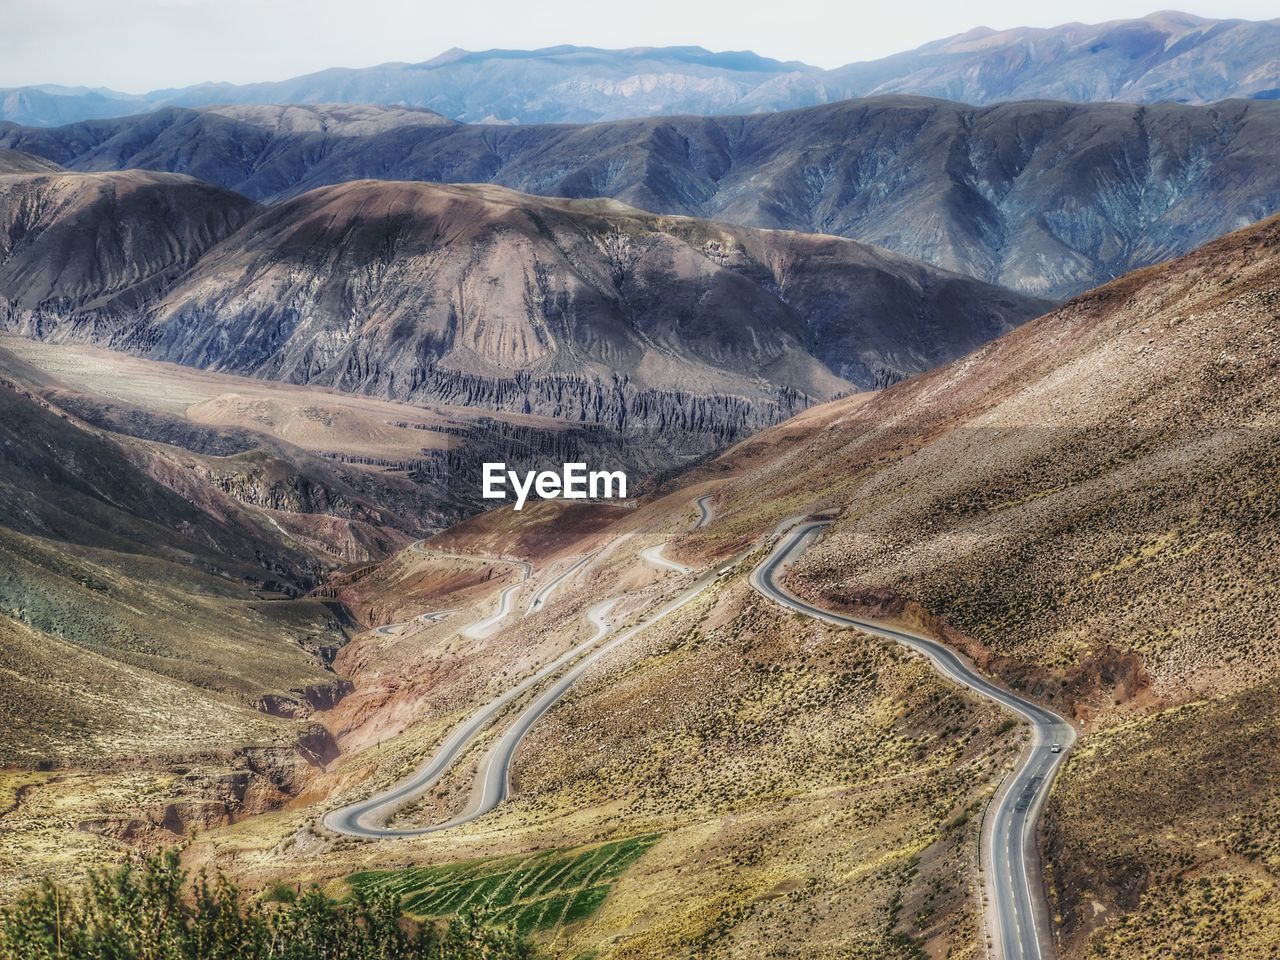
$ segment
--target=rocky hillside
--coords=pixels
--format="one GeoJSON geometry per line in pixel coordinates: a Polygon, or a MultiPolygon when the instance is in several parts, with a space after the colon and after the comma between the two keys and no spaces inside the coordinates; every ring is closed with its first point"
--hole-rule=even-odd
{"type": "Polygon", "coordinates": [[[228,197],[225,211],[213,213],[221,192],[201,186],[205,207],[182,200],[192,182],[158,178],[203,232],[172,218],[136,245],[126,233],[141,228],[106,212],[98,197],[99,183],[153,181],[153,174],[86,175],[88,201],[79,205],[26,199],[63,196],[65,178],[6,178],[11,237],[0,272],[8,330],[47,339],[90,340],[158,359],[298,383],[314,383],[419,403],[442,402],[503,412],[540,413],[616,430],[661,430],[707,450],[836,393],[900,379],[962,353],[1042,311],[1043,303],[848,241],[652,216],[610,201],[549,201],[498,188],[364,181],[314,191],[266,210],[196,259],[203,243],[250,211],[246,201],[228,197]],[[107,255],[89,256],[77,252],[97,230],[117,231],[107,255]],[[145,255],[140,266],[128,259],[135,246],[145,255]],[[170,259],[149,253],[154,242],[170,259]]]}
{"type": "Polygon", "coordinates": [[[141,447],[89,428],[7,379],[0,382],[0,634],[5,638],[0,682],[5,721],[0,753],[5,765],[147,756],[218,749],[262,738],[274,742],[297,734],[268,722],[253,706],[264,695],[305,698],[304,690],[338,684],[325,668],[323,651],[342,644],[341,618],[314,600],[288,600],[333,565],[211,485],[199,496],[199,483],[160,482],[165,467],[141,447]]]}
{"type": "Polygon", "coordinates": [[[27,151],[77,170],[144,168],[181,171],[257,199],[279,199],[325,184],[367,177],[448,182],[490,182],[537,194],[583,198],[608,196],[647,210],[757,226],[845,236],[1037,296],[1062,298],[1192,248],[1280,210],[1280,172],[1271,155],[1280,131],[1280,102],[1232,101],[1213,106],[1017,103],[980,108],[933,100],[879,97],[784,113],[722,118],[681,117],[572,126],[488,126],[424,123],[420,115],[398,109],[362,123],[360,137],[302,122],[280,125],[257,108],[209,111],[166,109],[150,115],[52,129],[14,128],[0,134],[0,146],[27,151]]]}
{"type": "Polygon", "coordinates": [[[451,50],[422,63],[389,63],[358,69],[334,68],[285,80],[246,84],[211,83],[138,95],[48,85],[0,90],[0,119],[40,126],[140,113],[161,106],[262,103],[312,104],[367,103],[425,107],[464,122],[541,123],[583,122],[675,114],[739,114],[790,109],[880,93],[903,93],[943,97],[978,104],[1015,99],[1205,103],[1232,97],[1275,98],[1280,82],[1275,52],[1280,36],[1280,22],[1209,19],[1182,13],[1162,12],[1141,18],[1092,24],[1069,23],[1049,28],[977,29],[887,57],[828,70],[797,61],[784,62],[747,52],[712,52],[699,47],[604,49],[566,45],[533,50],[451,50]]]}
{"type": "Polygon", "coordinates": [[[179,175],[130,171],[90,175],[57,173],[0,176],[0,294],[6,323],[37,313],[38,335],[57,337],[59,319],[82,313],[102,319],[129,317],[154,300],[205,251],[246,223],[257,206],[237,194],[179,175]]]}
{"type": "Polygon", "coordinates": [[[747,535],[803,509],[835,508],[839,519],[790,574],[794,588],[829,605],[913,621],[940,632],[1006,681],[1075,714],[1086,731],[1048,810],[1049,865],[1066,957],[1267,956],[1277,941],[1275,819],[1280,782],[1269,758],[1280,717],[1272,690],[1280,670],[1277,607],[1280,420],[1279,370],[1280,230],[1279,217],[1216,242],[1167,266],[1138,272],[1076,300],[955,363],[878,394],[838,401],[744,442],[703,476],[733,475],[716,499],[720,522],[687,542],[690,550],[727,552],[747,535]]]}
{"type": "Polygon", "coordinates": [[[33,155],[5,148],[0,148],[0,175],[19,173],[47,173],[54,172],[60,169],[57,164],[33,155]]]}

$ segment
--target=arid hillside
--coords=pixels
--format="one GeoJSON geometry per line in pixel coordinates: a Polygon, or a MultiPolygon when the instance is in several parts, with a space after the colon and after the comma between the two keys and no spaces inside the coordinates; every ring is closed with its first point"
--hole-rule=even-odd
{"type": "Polygon", "coordinates": [[[342,471],[283,443],[220,456],[97,428],[42,395],[42,373],[0,350],[0,769],[0,897],[44,872],[79,877],[88,866],[116,859],[131,844],[174,841],[188,833],[275,808],[297,792],[336,751],[332,736],[310,716],[340,699],[350,687],[330,668],[352,624],[340,605],[304,594],[350,555],[363,560],[385,556],[409,541],[413,523],[371,503],[342,479],[342,471]]]}
{"type": "MultiPolygon", "coordinates": [[[[792,588],[826,604],[911,624],[942,635],[1006,682],[1072,713],[1085,731],[1048,803],[1045,837],[1048,879],[1064,957],[1269,956],[1276,945],[1275,833],[1267,813],[1277,804],[1274,597],[1260,586],[1276,580],[1276,311],[1280,298],[1280,221],[1271,221],[1093,292],[942,369],[884,390],[815,407],[736,446],[631,508],[554,504],[485,513],[380,563],[347,569],[322,589],[369,625],[333,661],[352,692],[313,714],[336,748],[325,766],[294,782],[277,811],[204,831],[187,857],[228,866],[249,885],[316,880],[342,892],[369,870],[421,894],[410,903],[425,915],[469,874],[480,897],[501,874],[522,888],[538,856],[572,859],[604,842],[634,854],[569,908],[530,900],[535,935],[558,957],[757,957],[764,942],[775,957],[983,956],[976,846],[981,813],[1018,746],[1021,728],[994,708],[939,680],[927,663],[885,643],[792,616],[749,590],[744,577],[779,520],[829,510],[836,520],[789,575],[792,588]],[[512,799],[466,827],[414,839],[365,844],[325,830],[323,814],[411,774],[471,712],[591,636],[592,610],[622,629],[654,612],[692,581],[652,556],[664,540],[667,557],[699,570],[752,550],[688,604],[600,659],[529,732],[511,767],[512,799]],[[693,530],[695,497],[711,495],[712,521],[693,530]]],[[[448,818],[475,796],[473,777],[531,692],[497,714],[437,784],[396,815],[405,827],[448,818]]],[[[28,824],[67,801],[68,783],[31,782],[10,824],[28,824]]],[[[78,798],[116,836],[129,815],[115,792],[78,798]]],[[[70,829],[49,817],[49,843],[70,829]]]]}
{"type": "Polygon", "coordinates": [[[270,728],[271,720],[253,705],[267,695],[306,700],[305,688],[340,686],[324,661],[344,641],[342,613],[313,600],[295,599],[335,562],[304,550],[263,515],[193,476],[181,485],[173,468],[166,478],[162,451],[91,429],[9,383],[0,386],[0,541],[0,615],[13,642],[6,643],[4,765],[100,761],[222,749],[230,730],[258,731],[270,728]],[[171,481],[161,484],[148,470],[171,481]]]}
{"type": "MultiPolygon", "coordinates": [[[[566,700],[532,730],[512,772],[514,798],[490,815],[460,830],[411,840],[365,844],[336,836],[319,824],[322,812],[414,770],[473,709],[590,635],[586,614],[606,597],[619,597],[607,617],[619,626],[637,621],[689,584],[687,577],[656,569],[643,559],[645,549],[689,524],[690,498],[684,490],[633,509],[555,504],[486,513],[377,566],[355,570],[332,583],[336,594],[372,624],[392,624],[357,636],[334,665],[355,687],[339,704],[316,714],[342,752],[285,811],[202,834],[188,854],[192,863],[223,863],[254,888],[282,876],[346,891],[358,871],[418,867],[452,876],[473,869],[483,878],[546,857],[570,857],[601,843],[636,847],[638,855],[617,871],[596,876],[578,908],[555,901],[556,881],[548,880],[544,916],[528,927],[553,957],[758,957],[763,942],[773,957],[860,955],[888,960],[922,950],[979,960],[981,950],[974,870],[978,813],[1018,743],[1018,733],[997,710],[945,685],[923,663],[869,638],[797,620],[752,592],[741,577],[725,580],[591,669],[566,700]],[[469,635],[464,626],[492,612],[499,591],[521,583],[516,557],[537,558],[511,614],[488,636],[469,635]],[[560,573],[567,576],[545,607],[531,610],[533,598],[560,573]]],[[[475,767],[515,715],[508,710],[467,749],[448,777],[399,814],[395,822],[411,826],[444,818],[468,803],[475,767]]]]}
{"type": "Polygon", "coordinates": [[[1048,305],[837,238],[733,228],[690,219],[656,217],[611,201],[553,201],[498,188],[366,181],[322,189],[270,209],[207,258],[159,304],[147,327],[152,354],[194,365],[255,372],[293,381],[319,381],[400,398],[494,394],[491,405],[559,409],[574,419],[599,420],[598,405],[622,422],[643,418],[640,409],[612,409],[616,401],[597,385],[620,381],[619,392],[652,391],[662,417],[674,397],[738,394],[751,399],[781,389],[819,398],[846,387],[825,368],[865,385],[929,368],[1007,330],[1048,305]],[[522,390],[503,383],[524,374],[533,382],[522,390]],[[209,329],[194,326],[211,315],[219,322],[209,329]]]}
{"type": "Polygon", "coordinates": [[[0,174],[51,173],[61,169],[57,164],[40,157],[18,151],[0,147],[0,174]]]}
{"type": "Polygon", "coordinates": [[[90,175],[60,172],[18,173],[0,176],[0,304],[7,326],[26,315],[44,337],[57,338],[59,322],[81,312],[105,320],[124,321],[159,295],[206,250],[245,224],[257,206],[237,194],[180,175],[128,171],[90,175]]]}
{"type": "Polygon", "coordinates": [[[954,364],[876,395],[835,402],[744,442],[699,475],[727,477],[715,501],[723,522],[684,543],[687,558],[725,552],[790,512],[819,508],[838,509],[838,520],[790,574],[793,588],[828,605],[901,618],[939,631],[1009,683],[1074,713],[1087,730],[1047,810],[1050,876],[1066,956],[1269,956],[1279,942],[1274,831],[1261,811],[1274,808],[1280,787],[1272,762],[1280,706],[1270,692],[1280,668],[1277,595],[1280,444],[1280,219],[1222,239],[1166,267],[1136,273],[1068,304],[954,364]]]}

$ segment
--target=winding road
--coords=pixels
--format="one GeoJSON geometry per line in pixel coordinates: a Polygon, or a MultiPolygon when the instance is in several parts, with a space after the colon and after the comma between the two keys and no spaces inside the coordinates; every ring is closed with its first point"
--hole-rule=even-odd
{"type": "Polygon", "coordinates": [[[462,635],[470,639],[483,639],[493,634],[514,609],[516,594],[522,590],[532,574],[532,566],[528,561],[501,559],[501,561],[519,566],[523,572],[521,580],[504,588],[500,593],[498,609],[489,617],[468,626],[461,631],[462,635]]]}
{"type": "MultiPolygon", "coordinates": [[[[510,793],[510,772],[516,752],[525,735],[592,665],[617,647],[695,598],[717,579],[714,568],[697,577],[691,585],[660,608],[607,643],[600,643],[612,629],[606,613],[620,598],[606,600],[591,607],[584,616],[595,629],[592,635],[512,688],[485,704],[451,731],[432,757],[408,778],[367,799],[327,813],[322,821],[328,829],[345,835],[369,839],[413,837],[446,830],[468,823],[495,809],[510,793]],[[464,811],[446,822],[418,827],[401,828],[384,825],[396,810],[433,787],[480,734],[526,692],[575,661],[573,665],[523,709],[479,765],[470,801],[464,811]]],[[[491,631],[510,611],[510,598],[523,582],[503,589],[498,613],[461,631],[466,636],[479,627],[491,631]]],[[[664,543],[641,552],[642,558],[660,568],[688,574],[690,569],[660,556],[664,543]]],[[[589,559],[588,555],[538,591],[544,604],[553,589],[589,559]]],[[[710,511],[701,505],[700,527],[710,520],[710,511]]],[[[402,630],[408,623],[389,625],[381,630],[402,630]]],[[[419,542],[413,546],[425,553],[419,542]]]]}
{"type": "Polygon", "coordinates": [[[699,512],[698,516],[689,529],[694,530],[700,529],[708,525],[711,521],[713,516],[712,509],[710,505],[713,495],[709,494],[695,498],[694,503],[699,512]]]}
{"type": "Polygon", "coordinates": [[[489,813],[509,795],[510,771],[517,749],[527,732],[596,662],[621,645],[694,599],[715,581],[715,570],[709,570],[673,599],[608,642],[600,644],[613,625],[604,616],[619,597],[604,601],[587,610],[586,617],[595,628],[594,634],[484,706],[455,728],[432,756],[418,771],[394,786],[366,800],[327,813],[322,822],[333,832],[368,839],[402,838],[425,835],[461,826],[489,813]],[[579,661],[529,704],[506,729],[479,767],[470,802],[464,811],[446,822],[419,827],[401,828],[384,826],[387,819],[398,809],[436,784],[470,743],[517,698],[575,660],[579,661]]]}
{"type": "Polygon", "coordinates": [[[1042,960],[1055,955],[1040,878],[1035,828],[1047,791],[1076,737],[1075,728],[1062,717],[987,680],[947,646],[929,638],[872,621],[845,616],[812,605],[790,593],[776,581],[780,571],[802,553],[830,521],[813,521],[801,524],[781,538],[767,558],[751,575],[752,586],[766,597],[790,609],[831,624],[850,627],[897,642],[925,656],[946,678],[1016,713],[1030,723],[1034,735],[993,800],[984,820],[982,843],[983,870],[990,895],[988,920],[996,935],[1002,960],[1042,960]],[[1061,752],[1052,752],[1054,743],[1061,745],[1061,752]]]}
{"type": "MultiPolygon", "coordinates": [[[[777,581],[782,570],[804,552],[831,520],[797,518],[782,521],[771,533],[776,545],[750,575],[751,586],[765,597],[801,614],[896,642],[926,657],[943,676],[1020,716],[1030,724],[1033,735],[985,812],[981,840],[982,866],[987,892],[986,918],[1001,960],[1041,960],[1055,956],[1040,876],[1036,827],[1047,792],[1076,738],[1075,728],[1059,715],[986,679],[950,647],[932,639],[894,626],[832,612],[796,597],[777,581]]],[[[369,839],[414,837],[451,829],[473,821],[492,811],[509,796],[511,770],[517,750],[527,733],[595,663],[661,619],[683,607],[754,550],[755,546],[698,576],[684,590],[653,613],[606,642],[613,626],[605,617],[619,598],[602,601],[585,612],[594,634],[483,706],[451,731],[432,757],[413,775],[369,799],[327,813],[324,826],[340,834],[369,839]],[[418,827],[397,828],[384,825],[395,811],[434,786],[481,733],[533,688],[552,677],[556,678],[523,707],[480,762],[466,809],[445,822],[418,827]]],[[[493,629],[511,611],[510,599],[524,582],[504,589],[497,614],[469,628],[493,629]]],[[[662,557],[662,544],[641,551],[643,562],[688,575],[689,568],[662,557]]],[[[591,559],[585,556],[541,589],[528,611],[539,609],[557,585],[591,559]]],[[[696,499],[699,515],[690,529],[699,529],[711,521],[710,495],[696,499]]],[[[449,611],[420,618],[439,618],[449,611]]]]}
{"type": "MultiPolygon", "coordinates": [[[[577,645],[512,688],[490,701],[453,729],[432,757],[412,775],[394,786],[368,799],[328,813],[323,820],[328,829],[347,835],[372,839],[417,836],[452,828],[475,819],[493,809],[506,795],[507,776],[504,767],[502,795],[489,798],[487,786],[478,803],[447,822],[418,828],[391,828],[382,825],[397,809],[434,786],[469,744],[514,701],[531,688],[591,648],[610,629],[602,614],[613,601],[592,608],[588,615],[596,627],[596,632],[589,640],[577,645]]],[[[491,753],[482,767],[477,780],[487,785],[492,776],[487,771],[494,766],[495,756],[491,753]]]]}
{"type": "Polygon", "coordinates": [[[582,557],[537,591],[532,598],[527,610],[529,614],[536,613],[544,607],[554,592],[562,583],[585,565],[595,554],[591,553],[582,557]]]}
{"type": "Polygon", "coordinates": [[[692,573],[691,568],[667,558],[662,555],[665,544],[657,544],[641,551],[641,559],[649,565],[657,569],[671,571],[682,574],[692,573]]]}

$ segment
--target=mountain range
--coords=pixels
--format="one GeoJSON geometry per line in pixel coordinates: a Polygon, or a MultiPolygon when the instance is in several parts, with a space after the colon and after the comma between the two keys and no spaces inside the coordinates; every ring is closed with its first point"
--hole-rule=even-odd
{"type": "Polygon", "coordinates": [[[196,110],[169,108],[139,117],[86,122],[53,129],[0,126],[0,146],[33,154],[74,170],[146,169],[182,173],[270,202],[327,184],[363,178],[495,183],[529,193],[576,198],[611,197],[643,209],[761,227],[841,235],[1036,296],[1059,299],[1171,256],[1280,210],[1280,167],[1274,163],[1274,145],[1280,138],[1280,101],[1234,101],[1210,106],[1021,102],[977,108],[939,100],[892,96],[748,117],[668,118],[579,125],[490,126],[452,123],[434,114],[400,108],[234,106],[196,110]]]}
{"type": "Polygon", "coordinates": [[[1280,69],[1274,52],[1280,41],[1280,21],[1217,20],[1164,11],[1140,19],[1003,30],[980,28],[885,58],[826,70],[796,61],[783,62],[747,52],[713,52],[697,47],[647,47],[616,50],[569,46],[529,50],[448,51],[423,63],[390,63],[360,69],[336,68],[281,81],[244,84],[210,83],[134,96],[109,90],[39,85],[0,90],[0,119],[31,125],[52,125],[145,112],[159,107],[257,103],[305,104],[368,103],[427,108],[459,121],[490,123],[580,122],[676,114],[718,115],[776,111],[886,93],[925,95],[979,104],[1018,99],[1206,103],[1229,98],[1274,98],[1280,95],[1280,69]]]}
{"type": "Polygon", "coordinates": [[[992,675],[1074,717],[1085,732],[1048,802],[1043,848],[1062,958],[1207,956],[1262,957],[1275,941],[1274,896],[1280,821],[1258,811],[1276,809],[1280,780],[1272,770],[1280,709],[1274,690],[1280,659],[1276,630],[1280,489],[1273,479],[1280,461],[1280,335],[1280,218],[1271,218],[1162,266],[1134,272],[1044,315],[958,361],[878,393],[837,400],[756,435],[685,478],[685,497],[713,488],[717,522],[687,535],[671,553],[693,566],[724,561],[754,531],[764,531],[803,504],[836,519],[786,577],[791,589],[822,607],[940,635],[992,675]],[[1212,907],[1198,908],[1205,889],[1219,891],[1212,907]]]}
{"type": "MultiPolygon", "coordinates": [[[[696,48],[471,52],[239,88],[220,84],[131,98],[105,90],[29,87],[2,95],[26,126],[0,121],[0,907],[44,879],[81,882],[97,868],[176,844],[186,868],[224,873],[267,915],[283,900],[407,934],[479,905],[441,950],[489,922],[563,960],[987,957],[1275,959],[1280,940],[1280,260],[1278,22],[1215,21],[1165,13],[1111,24],[964,34],[887,60],[830,70],[696,48]],[[582,462],[631,475],[627,501],[533,500],[520,512],[481,498],[480,464],[502,459],[521,472],[582,462]],[[359,918],[325,902],[381,889],[398,899],[359,918]]],[[[64,945],[60,892],[44,886],[52,928],[25,905],[0,917],[0,955],[64,945]]]]}
{"type": "Polygon", "coordinates": [[[670,434],[664,449],[679,449],[682,438],[705,451],[815,401],[908,376],[970,350],[1047,308],[1047,303],[841,238],[733,227],[681,217],[660,217],[608,200],[579,201],[534,197],[498,187],[364,181],[320,188],[265,209],[230,191],[182,175],[122,172],[0,175],[0,317],[6,330],[46,340],[91,342],[189,366],[341,388],[419,404],[454,403],[496,411],[544,414],[613,430],[652,429],[670,434]]]}

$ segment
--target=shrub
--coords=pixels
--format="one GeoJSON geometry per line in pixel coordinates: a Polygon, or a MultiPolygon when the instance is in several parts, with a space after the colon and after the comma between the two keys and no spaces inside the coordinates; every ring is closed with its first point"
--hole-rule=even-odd
{"type": "Polygon", "coordinates": [[[404,917],[398,896],[388,893],[358,891],[350,903],[334,901],[316,888],[298,895],[293,901],[277,905],[246,899],[224,875],[190,877],[180,868],[178,852],[168,851],[113,871],[93,874],[82,889],[72,892],[48,880],[0,913],[0,960],[361,960],[530,960],[533,949],[512,931],[486,928],[473,916],[456,917],[445,924],[412,924],[404,917]]]}

